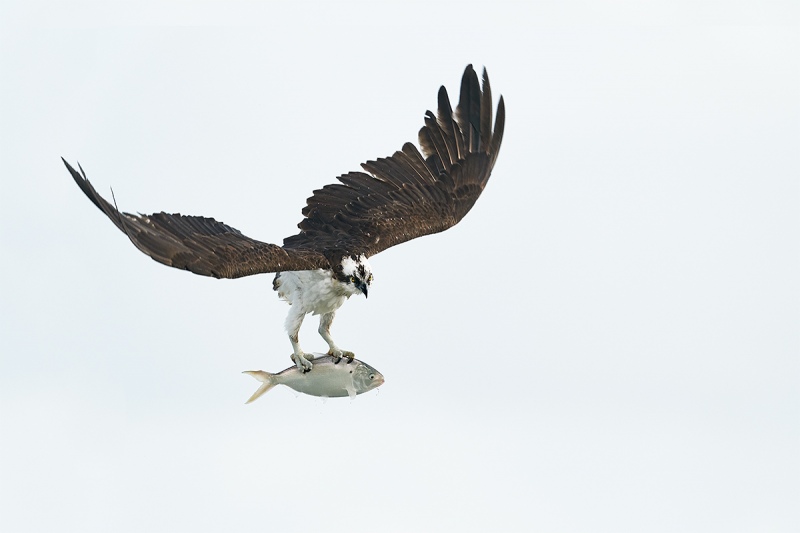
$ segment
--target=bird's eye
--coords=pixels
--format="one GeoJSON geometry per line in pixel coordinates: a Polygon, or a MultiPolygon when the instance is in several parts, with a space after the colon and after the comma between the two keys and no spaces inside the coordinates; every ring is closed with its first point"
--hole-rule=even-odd
{"type": "Polygon", "coordinates": [[[373,275],[371,274],[368,279],[368,281],[370,284],[373,280],[373,275]]]}
{"type": "Polygon", "coordinates": [[[355,283],[356,281],[356,280],[355,276],[350,276],[349,281],[351,283],[355,283]]]}

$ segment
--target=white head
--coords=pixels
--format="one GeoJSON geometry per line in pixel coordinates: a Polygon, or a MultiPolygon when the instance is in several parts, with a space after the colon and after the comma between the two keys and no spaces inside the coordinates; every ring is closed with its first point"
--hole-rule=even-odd
{"type": "Polygon", "coordinates": [[[372,270],[367,260],[366,256],[362,254],[361,256],[347,255],[342,257],[341,262],[341,271],[337,273],[337,278],[351,290],[353,294],[361,293],[367,297],[369,288],[373,280],[372,270]]]}

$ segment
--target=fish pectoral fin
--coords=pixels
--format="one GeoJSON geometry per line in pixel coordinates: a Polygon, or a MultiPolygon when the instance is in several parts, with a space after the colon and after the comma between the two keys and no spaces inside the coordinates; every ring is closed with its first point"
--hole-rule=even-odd
{"type": "Polygon", "coordinates": [[[344,388],[352,401],[355,398],[357,394],[356,390],[352,384],[351,384],[344,388]]]}

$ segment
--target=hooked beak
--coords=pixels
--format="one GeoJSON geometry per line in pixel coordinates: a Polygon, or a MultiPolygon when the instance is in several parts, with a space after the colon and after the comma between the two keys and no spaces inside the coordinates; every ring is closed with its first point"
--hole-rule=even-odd
{"type": "Polygon", "coordinates": [[[369,297],[368,296],[368,285],[365,283],[361,283],[355,286],[364,294],[365,298],[369,297]]]}

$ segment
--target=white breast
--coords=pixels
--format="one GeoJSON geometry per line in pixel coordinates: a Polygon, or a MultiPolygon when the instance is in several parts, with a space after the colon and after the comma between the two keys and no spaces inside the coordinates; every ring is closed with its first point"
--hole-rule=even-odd
{"type": "Polygon", "coordinates": [[[300,306],[303,313],[323,314],[337,310],[355,291],[352,286],[338,281],[329,270],[317,269],[319,270],[282,272],[277,283],[279,296],[293,306],[300,306]]]}

